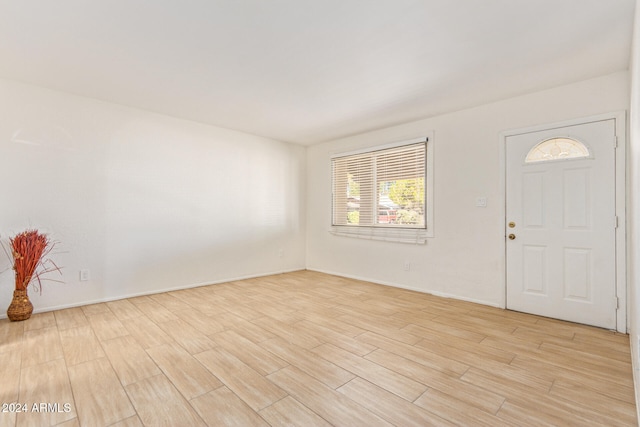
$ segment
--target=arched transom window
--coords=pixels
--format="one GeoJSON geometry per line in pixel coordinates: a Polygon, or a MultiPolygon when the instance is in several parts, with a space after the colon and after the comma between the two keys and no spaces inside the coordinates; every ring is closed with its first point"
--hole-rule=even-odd
{"type": "Polygon", "coordinates": [[[586,158],[591,156],[588,148],[584,144],[577,140],[565,137],[558,137],[545,140],[533,147],[528,153],[525,159],[525,163],[530,163],[565,159],[586,158]]]}

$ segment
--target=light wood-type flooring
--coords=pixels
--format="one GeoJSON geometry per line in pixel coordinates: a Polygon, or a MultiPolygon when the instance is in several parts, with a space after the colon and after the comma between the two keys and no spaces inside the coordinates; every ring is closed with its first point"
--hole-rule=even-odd
{"type": "Polygon", "coordinates": [[[0,321],[0,403],[6,404],[0,414],[0,426],[264,426],[504,426],[624,426],[637,425],[628,337],[604,330],[308,271],[299,272],[176,291],[38,314],[23,322],[0,321]],[[22,413],[8,403],[19,403],[22,413]]]}

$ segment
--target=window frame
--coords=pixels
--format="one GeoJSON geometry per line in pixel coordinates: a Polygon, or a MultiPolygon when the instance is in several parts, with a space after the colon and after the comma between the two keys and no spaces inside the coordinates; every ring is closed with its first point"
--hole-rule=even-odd
{"type": "Polygon", "coordinates": [[[586,144],[579,139],[571,136],[556,136],[554,137],[546,138],[534,145],[526,154],[524,158],[524,164],[529,165],[541,163],[576,160],[593,159],[594,155],[593,150],[586,144]],[[576,143],[586,151],[586,155],[582,155],[563,157],[534,159],[533,155],[537,149],[552,141],[556,141],[558,140],[567,140],[576,143]]]}
{"type": "Polygon", "coordinates": [[[417,244],[426,244],[426,238],[434,237],[434,141],[433,134],[429,133],[425,136],[360,149],[343,152],[337,152],[330,155],[330,166],[331,184],[330,195],[331,199],[330,208],[330,233],[339,236],[417,244]],[[334,199],[335,179],[333,165],[334,159],[344,157],[368,153],[418,144],[425,143],[425,187],[424,210],[425,220],[424,227],[404,227],[397,225],[380,224],[362,225],[350,225],[334,224],[334,199]]]}

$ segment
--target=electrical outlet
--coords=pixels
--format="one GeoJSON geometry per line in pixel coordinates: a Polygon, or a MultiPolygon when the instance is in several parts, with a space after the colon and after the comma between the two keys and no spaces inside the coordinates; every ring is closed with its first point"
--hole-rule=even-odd
{"type": "Polygon", "coordinates": [[[476,198],[476,207],[487,207],[487,198],[485,197],[480,197],[476,198]]]}
{"type": "Polygon", "coordinates": [[[280,258],[284,257],[284,251],[283,249],[279,249],[278,254],[278,255],[280,258]]]}
{"type": "Polygon", "coordinates": [[[83,269],[81,270],[80,271],[80,281],[86,281],[90,280],[90,271],[87,269],[83,269]]]}
{"type": "Polygon", "coordinates": [[[404,271],[410,271],[410,269],[411,265],[409,261],[405,261],[404,264],[404,271]]]}

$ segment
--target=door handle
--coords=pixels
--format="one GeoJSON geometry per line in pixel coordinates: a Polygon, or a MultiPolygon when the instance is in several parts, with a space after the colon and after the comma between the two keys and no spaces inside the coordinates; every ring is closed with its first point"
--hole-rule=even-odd
{"type": "Polygon", "coordinates": [[[516,238],[515,234],[509,234],[508,237],[510,240],[514,240],[516,238]]]}

